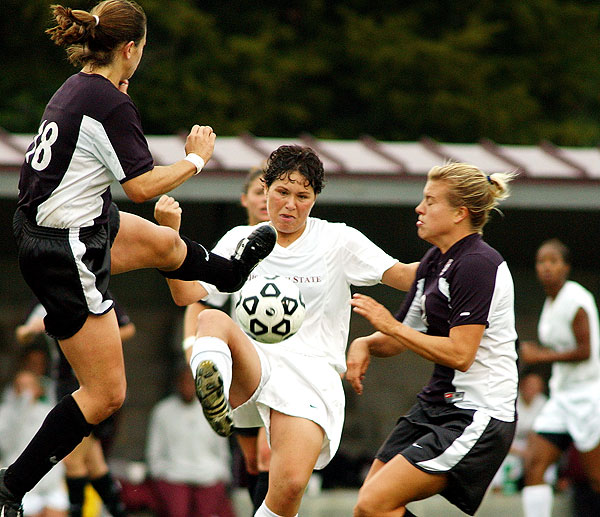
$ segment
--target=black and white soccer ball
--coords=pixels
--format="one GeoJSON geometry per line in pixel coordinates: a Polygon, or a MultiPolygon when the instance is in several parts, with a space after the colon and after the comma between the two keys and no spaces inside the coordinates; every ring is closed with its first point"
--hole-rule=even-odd
{"type": "Polygon", "coordinates": [[[265,343],[278,343],[288,338],[296,333],[302,324],[305,314],[305,303],[297,286],[292,282],[284,277],[276,276],[259,276],[245,283],[240,293],[240,297],[235,307],[236,318],[242,329],[249,335],[258,341],[265,343]]]}

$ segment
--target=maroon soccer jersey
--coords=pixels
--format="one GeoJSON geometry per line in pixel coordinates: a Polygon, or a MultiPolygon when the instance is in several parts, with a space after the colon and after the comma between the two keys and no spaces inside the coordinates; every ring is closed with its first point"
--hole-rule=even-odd
{"type": "Polygon", "coordinates": [[[111,198],[110,185],[115,179],[122,183],[153,168],[153,160],[143,133],[138,110],[128,95],[118,90],[108,79],[96,74],[86,74],[81,72],[70,77],[55,94],[46,107],[38,133],[29,147],[21,169],[18,204],[32,221],[41,226],[60,228],[82,227],[105,223],[111,198]]]}

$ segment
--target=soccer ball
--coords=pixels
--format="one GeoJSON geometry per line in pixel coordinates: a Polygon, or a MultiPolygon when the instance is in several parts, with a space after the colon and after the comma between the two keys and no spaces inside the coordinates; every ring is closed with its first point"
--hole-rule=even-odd
{"type": "Polygon", "coordinates": [[[295,334],[299,329],[303,321],[305,313],[305,303],[297,286],[288,279],[278,276],[259,276],[245,283],[240,293],[240,297],[235,307],[235,314],[238,322],[243,330],[255,340],[265,343],[278,343],[295,334]]]}

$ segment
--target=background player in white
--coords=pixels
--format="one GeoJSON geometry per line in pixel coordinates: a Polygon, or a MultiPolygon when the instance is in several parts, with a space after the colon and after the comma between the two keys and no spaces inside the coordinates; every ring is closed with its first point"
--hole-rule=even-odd
{"type": "Polygon", "coordinates": [[[159,401],[153,408],[148,425],[146,449],[146,458],[151,479],[153,491],[160,505],[159,516],[164,517],[235,517],[235,512],[227,489],[231,482],[231,456],[228,440],[215,434],[205,419],[201,408],[196,401],[194,379],[186,363],[182,361],[176,372],[174,387],[174,393],[159,401]]]}
{"type": "MultiPolygon", "coordinates": [[[[30,370],[20,369],[15,375],[12,385],[13,391],[13,396],[3,401],[0,405],[0,460],[9,462],[14,460],[35,433],[52,407],[53,394],[46,392],[39,375],[30,370]]],[[[67,492],[64,482],[64,471],[63,466],[59,465],[45,476],[24,498],[23,503],[25,517],[67,517],[69,505],[67,492]]]]}
{"type": "MultiPolygon", "coordinates": [[[[345,370],[345,357],[350,317],[350,286],[383,283],[406,291],[414,278],[416,265],[406,265],[389,256],[357,230],[342,223],[332,223],[308,216],[323,186],[323,164],[315,152],[308,148],[296,146],[281,146],[270,155],[264,175],[269,215],[278,235],[276,248],[255,270],[254,275],[274,274],[287,277],[297,284],[307,304],[306,317],[298,333],[279,344],[265,345],[252,340],[222,311],[206,310],[201,313],[191,361],[192,371],[196,373],[197,390],[207,417],[217,432],[228,435],[232,426],[227,399],[233,408],[235,426],[246,427],[264,424],[270,439],[271,453],[268,494],[255,516],[293,516],[297,514],[305,488],[314,468],[323,468],[334,455],[339,445],[344,419],[344,396],[340,376],[345,370]]],[[[181,306],[202,298],[215,289],[205,284],[168,280],[174,299],[181,306]]],[[[220,241],[221,250],[233,248],[240,237],[248,234],[252,227],[241,226],[233,229],[220,241]]]]}
{"type": "Polygon", "coordinates": [[[182,239],[177,232],[130,214],[122,214],[118,234],[109,225],[118,221],[118,211],[111,200],[110,184],[117,179],[132,202],[141,202],[169,191],[198,173],[211,155],[216,137],[209,126],[194,126],[186,141],[186,158],[168,166],[155,166],[140,125],[139,112],[125,91],[140,61],[146,40],[146,17],[139,4],[125,0],[104,0],[89,12],[52,5],[57,26],[48,31],[57,45],[66,46],[71,63],[84,66],[81,71],[68,79],[51,98],[44,112],[38,135],[28,149],[20,174],[18,206],[12,223],[18,249],[19,264],[25,280],[46,310],[45,330],[59,342],[79,381],[80,389],[59,401],[21,455],[6,469],[0,469],[0,514],[4,517],[19,516],[21,497],[100,423],[121,406],[125,397],[126,383],[122,349],[117,322],[108,292],[109,274],[154,266],[177,278],[210,280],[225,290],[234,290],[244,281],[253,266],[270,251],[275,241],[275,232],[267,227],[247,241],[232,260],[220,258],[193,241],[182,239]]]}
{"type": "Polygon", "coordinates": [[[546,295],[538,326],[539,345],[533,342],[522,342],[520,349],[520,358],[527,363],[552,363],[549,399],[534,423],[534,433],[530,435],[525,465],[525,486],[522,492],[525,517],[549,517],[552,511],[553,488],[544,482],[544,473],[549,465],[557,461],[562,453],[573,442],[580,454],[581,462],[591,487],[600,493],[600,337],[597,305],[592,294],[578,283],[568,279],[570,271],[570,253],[567,247],[557,239],[552,239],[540,245],[536,257],[536,273],[546,295]]]}
{"type": "Polygon", "coordinates": [[[484,242],[481,234],[491,211],[506,195],[510,174],[495,173],[489,176],[474,166],[457,162],[430,169],[422,202],[416,207],[418,236],[433,245],[420,262],[414,282],[400,312],[395,317],[383,306],[371,298],[357,293],[352,300],[353,310],[370,321],[378,332],[353,341],[347,354],[348,378],[359,395],[371,356],[389,357],[408,349],[435,363],[433,375],[408,414],[402,417],[379,450],[359,494],[354,517],[414,515],[405,507],[408,503],[439,493],[469,515],[473,515],[510,447],[515,429],[515,402],[517,394],[516,339],[513,282],[507,264],[497,251],[484,242]]]}
{"type": "MultiPolygon", "coordinates": [[[[113,517],[125,517],[125,507],[121,500],[121,485],[113,476],[106,461],[104,447],[105,443],[111,441],[116,431],[116,421],[117,413],[113,413],[110,417],[96,426],[90,435],[85,437],[63,460],[65,471],[65,478],[69,499],[69,517],[82,517],[86,491],[85,489],[89,482],[102,500],[104,506],[113,517]]],[[[75,391],[79,385],[72,369],[60,349],[58,342],[46,335],[53,361],[52,372],[52,406],[66,395],[75,391]]],[[[15,330],[15,336],[19,342],[31,340],[45,331],[44,322],[46,311],[40,303],[36,303],[23,325],[18,326],[15,330]]],[[[114,308],[119,328],[121,343],[131,339],[136,334],[136,327],[120,304],[114,299],[114,308]]]]}
{"type": "MultiPolygon", "coordinates": [[[[247,473],[245,477],[248,487],[248,491],[255,510],[263,503],[268,487],[268,475],[270,456],[270,449],[267,441],[264,427],[236,429],[235,435],[244,458],[244,462],[247,473]]],[[[269,220],[264,187],[262,179],[264,165],[250,169],[245,179],[240,198],[240,204],[245,208],[247,217],[247,225],[252,226],[269,220]]],[[[198,314],[209,307],[223,308],[231,297],[229,294],[215,293],[200,302],[190,304],[185,308],[183,327],[183,348],[187,361],[189,362],[196,331],[198,314]]],[[[178,203],[174,198],[165,195],[160,198],[155,206],[154,216],[160,224],[169,226],[179,231],[181,220],[181,210],[178,203]]]]}

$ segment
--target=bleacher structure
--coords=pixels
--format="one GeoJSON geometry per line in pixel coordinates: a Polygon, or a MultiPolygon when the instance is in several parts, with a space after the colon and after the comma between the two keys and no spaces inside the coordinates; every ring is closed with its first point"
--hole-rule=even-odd
{"type": "MultiPolygon", "coordinates": [[[[366,135],[356,140],[317,139],[311,135],[302,135],[297,138],[268,138],[245,134],[238,136],[218,136],[213,156],[199,177],[193,178],[174,192],[178,199],[203,202],[221,201],[238,203],[240,179],[250,168],[263,162],[274,149],[283,144],[308,145],[318,152],[324,162],[328,186],[320,197],[322,203],[370,205],[414,205],[420,200],[425,177],[431,167],[449,161],[456,161],[472,163],[488,173],[510,170],[518,172],[519,176],[513,187],[513,194],[505,205],[528,209],[543,208],[585,210],[600,208],[600,147],[560,147],[546,141],[536,145],[502,145],[485,138],[476,143],[440,143],[426,136],[415,142],[380,141],[366,135]]],[[[18,172],[26,150],[35,135],[29,134],[15,134],[0,130],[0,197],[9,198],[16,196],[18,172]]],[[[149,135],[147,139],[157,165],[167,165],[184,157],[185,135],[149,135]]],[[[120,189],[112,189],[116,199],[124,195],[120,189]]]]}

